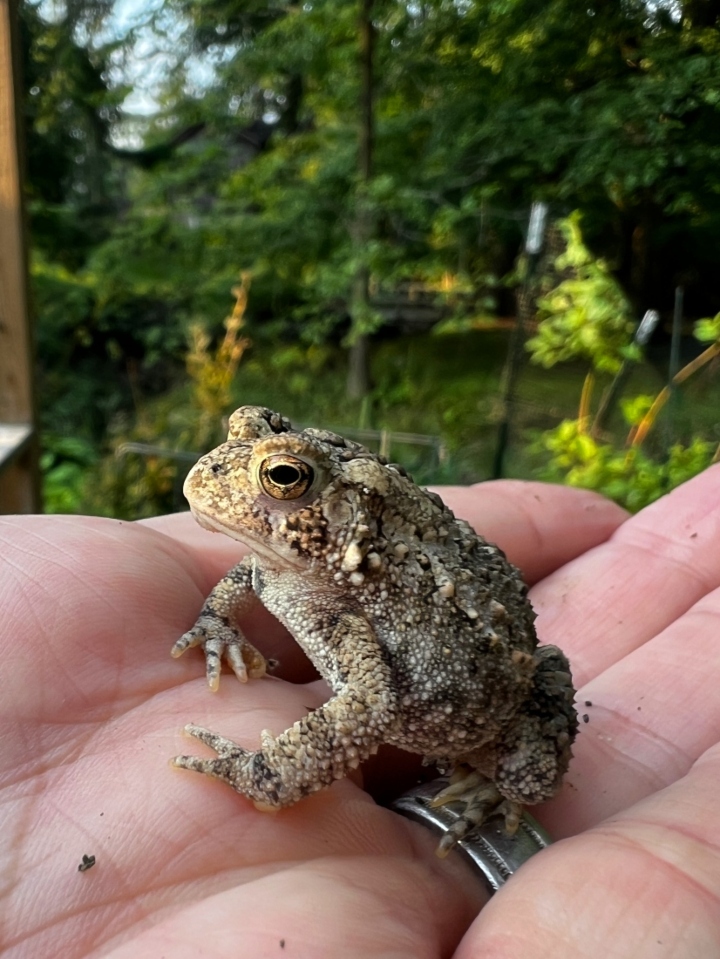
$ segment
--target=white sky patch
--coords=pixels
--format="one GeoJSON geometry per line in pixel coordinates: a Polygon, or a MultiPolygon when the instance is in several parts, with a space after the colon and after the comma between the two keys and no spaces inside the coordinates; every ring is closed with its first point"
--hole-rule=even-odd
{"type": "MultiPolygon", "coordinates": [[[[181,39],[187,27],[174,12],[165,9],[164,0],[115,0],[111,12],[91,42],[99,45],[123,39],[133,30],[137,39],[129,50],[120,49],[111,55],[109,77],[110,84],[132,88],[120,107],[130,122],[141,121],[160,113],[162,89],[171,72],[183,55],[181,39]]],[[[219,44],[202,56],[186,56],[184,64],[188,95],[199,97],[217,81],[217,67],[237,54],[237,48],[219,44]]],[[[36,3],[42,17],[50,22],[59,22],[66,14],[65,0],[29,0],[36,3]]],[[[660,9],[666,9],[674,19],[679,19],[681,12],[680,0],[646,0],[646,8],[650,14],[660,9]]],[[[118,128],[112,136],[117,145],[129,146],[129,140],[140,141],[138,133],[118,128]]],[[[90,38],[86,29],[81,26],[78,30],[78,43],[88,43],[90,38]]],[[[472,0],[453,0],[460,11],[472,5],[472,0]]],[[[408,0],[407,9],[412,14],[421,7],[413,0],[408,0]]]]}
{"type": "Polygon", "coordinates": [[[674,20],[679,20],[681,16],[681,4],[680,0],[646,0],[646,6],[651,12],[660,9],[667,9],[674,20]]]}
{"type": "MultiPolygon", "coordinates": [[[[119,49],[110,55],[109,81],[111,85],[132,87],[131,91],[120,106],[130,121],[139,120],[156,115],[161,109],[160,100],[163,86],[182,53],[181,39],[186,27],[174,13],[164,12],[164,0],[116,0],[100,29],[91,36],[86,27],[81,24],[77,29],[77,43],[99,46],[126,38],[133,31],[137,39],[129,50],[119,49]]],[[[184,63],[190,94],[198,96],[217,80],[216,65],[234,56],[235,50],[219,46],[214,56],[212,52],[205,57],[189,56],[184,63]]],[[[59,22],[66,14],[65,0],[35,0],[40,14],[48,22],[59,22]]],[[[112,139],[118,145],[129,146],[128,138],[137,142],[138,134],[118,130],[112,139]]]]}

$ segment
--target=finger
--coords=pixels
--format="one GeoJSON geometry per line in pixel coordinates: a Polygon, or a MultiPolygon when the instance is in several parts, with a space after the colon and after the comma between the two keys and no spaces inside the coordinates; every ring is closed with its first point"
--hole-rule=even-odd
{"type": "MultiPolygon", "coordinates": [[[[89,708],[123,703],[126,698],[153,691],[167,679],[172,641],[181,635],[196,603],[203,598],[192,582],[192,561],[171,540],[134,524],[89,517],[34,517],[1,518],[3,546],[0,602],[5,614],[0,639],[4,667],[14,680],[4,686],[0,709],[10,722],[27,718],[55,721],[60,714],[69,723],[86,720],[89,708]]],[[[183,677],[183,665],[175,662],[176,676],[183,677]]]]}
{"type": "MultiPolygon", "coordinates": [[[[7,827],[0,839],[14,878],[5,898],[4,945],[23,943],[26,955],[55,955],[53,944],[63,943],[62,955],[70,957],[108,951],[118,939],[144,942],[144,934],[172,916],[172,928],[195,946],[227,934],[232,952],[214,951],[213,956],[275,954],[279,917],[291,920],[283,935],[299,934],[296,944],[319,934],[322,948],[325,923],[317,924],[317,901],[325,903],[323,917],[338,917],[337,935],[364,936],[358,912],[350,908],[356,892],[362,904],[386,904],[374,916],[378,923],[386,922],[389,941],[406,937],[408,945],[397,956],[447,956],[481,904],[481,889],[459,860],[446,866],[434,859],[434,837],[377,806],[347,779],[277,815],[263,814],[223,784],[169,766],[169,758],[186,748],[178,729],[190,718],[230,736],[251,748],[257,746],[259,728],[283,728],[318,703],[308,690],[268,680],[242,688],[244,707],[231,695],[209,696],[200,681],[147,700],[114,717],[77,726],[75,743],[58,749],[58,738],[21,776],[3,776],[3,811],[7,827]],[[76,871],[83,852],[96,856],[96,865],[87,878],[76,871]],[[316,885],[312,877],[326,875],[334,858],[340,862],[330,884],[316,885]],[[251,946],[260,941],[270,945],[255,953],[251,946]],[[228,904],[215,912],[207,901],[228,904]],[[429,900],[437,904],[438,912],[424,908],[429,900]],[[142,901],[140,914],[131,904],[142,901]],[[314,903],[303,922],[301,913],[314,903]]],[[[308,952],[314,956],[363,955],[340,950],[331,936],[332,951],[308,952]]],[[[374,944],[375,928],[364,915],[365,932],[374,944]]],[[[136,956],[163,954],[149,950],[127,953],[136,956]]]]}
{"type": "Polygon", "coordinates": [[[544,820],[555,835],[569,835],[596,823],[684,776],[701,754],[720,741],[720,698],[717,694],[717,677],[720,673],[720,587],[656,636],[593,679],[579,693],[580,712],[589,722],[582,723],[565,789],[544,820]]]}
{"type": "MultiPolygon", "coordinates": [[[[605,541],[627,517],[627,513],[615,504],[593,492],[543,483],[506,480],[467,486],[433,487],[456,515],[467,520],[482,536],[499,545],[522,571],[528,582],[534,582],[589,549],[605,541]]],[[[213,584],[248,551],[245,547],[229,539],[200,528],[188,512],[141,521],[146,525],[174,538],[187,546],[210,576],[213,584]]]]}
{"type": "Polygon", "coordinates": [[[513,563],[519,567],[528,583],[534,583],[582,553],[606,541],[627,517],[627,513],[617,505],[594,492],[545,483],[509,480],[479,483],[468,487],[440,487],[434,488],[457,515],[467,520],[480,535],[501,547],[513,563]]]}
{"type": "Polygon", "coordinates": [[[182,910],[173,909],[150,928],[145,920],[138,939],[103,954],[107,959],[151,959],[172,953],[173,959],[192,959],[203,954],[208,942],[213,942],[213,959],[255,959],[262,956],[296,955],[321,959],[367,959],[390,956],[394,959],[437,959],[451,954],[462,931],[472,917],[466,907],[467,891],[459,881],[450,882],[433,874],[428,867],[404,858],[360,857],[345,854],[341,859],[315,859],[262,877],[252,876],[243,885],[235,884],[201,900],[183,904],[182,910]]]}
{"type": "Polygon", "coordinates": [[[263,876],[254,875],[210,895],[172,907],[153,924],[137,921],[138,937],[102,954],[108,959],[150,959],[171,954],[174,959],[196,959],[212,941],[214,959],[256,959],[261,956],[297,955],[321,959],[366,959],[388,955],[396,959],[437,959],[451,954],[462,931],[472,917],[464,906],[468,894],[460,882],[444,881],[419,864],[405,859],[346,855],[340,858],[310,860],[263,876]]]}
{"type": "MultiPolygon", "coordinates": [[[[481,534],[507,551],[510,559],[519,566],[529,582],[533,582],[584,551],[605,541],[625,518],[626,513],[610,501],[591,492],[546,484],[515,481],[499,481],[467,487],[438,487],[437,491],[457,515],[468,520],[481,534]]],[[[226,537],[221,537],[200,528],[187,512],[143,521],[147,525],[179,541],[191,551],[198,568],[207,579],[207,591],[241,556],[245,548],[226,537]]],[[[308,682],[313,674],[313,668],[297,645],[291,641],[274,619],[258,606],[253,612],[248,629],[250,635],[262,635],[264,654],[279,659],[281,665],[275,675],[299,682],[308,682]]]]}
{"type": "MultiPolygon", "coordinates": [[[[183,512],[139,521],[139,525],[159,532],[183,546],[191,558],[203,599],[223,576],[246,555],[250,552],[249,548],[227,536],[209,531],[199,526],[190,512],[183,512]]],[[[318,674],[303,651],[286,630],[259,602],[243,617],[242,627],[259,647],[267,659],[274,660],[277,664],[273,669],[273,675],[292,682],[304,683],[312,680],[318,674]]]]}
{"type": "Polygon", "coordinates": [[[710,832],[717,814],[717,784],[720,779],[720,748],[715,747],[698,760],[684,778],[585,834],[550,847],[529,861],[481,913],[455,954],[455,959],[478,959],[482,956],[521,956],[525,959],[605,959],[653,959],[661,955],[670,959],[702,959],[720,954],[720,846],[710,832]]]}
{"type": "MultiPolygon", "coordinates": [[[[70,722],[87,711],[88,700],[122,709],[124,700],[182,682],[202,673],[202,654],[190,652],[174,662],[169,655],[174,642],[192,626],[213,583],[198,569],[197,556],[170,538],[138,524],[92,517],[28,516],[0,518],[3,544],[0,603],[6,615],[0,635],[4,665],[15,681],[6,685],[0,700],[0,713],[19,721],[24,716],[55,716],[59,707],[70,722]]],[[[277,621],[258,604],[251,630],[264,654],[283,663],[279,673],[292,674],[298,682],[315,675],[304,654],[277,621]]]]}
{"type": "Polygon", "coordinates": [[[198,524],[191,512],[187,511],[138,521],[138,525],[160,532],[187,547],[198,563],[198,569],[204,578],[207,592],[235,565],[251,551],[247,546],[220,533],[207,530],[198,524]]]}
{"type": "Polygon", "coordinates": [[[582,684],[663,630],[710,591],[720,585],[720,465],[712,467],[625,522],[606,544],[602,544],[545,579],[530,594],[538,614],[537,628],[542,642],[559,644],[570,658],[576,684],[582,684]]]}

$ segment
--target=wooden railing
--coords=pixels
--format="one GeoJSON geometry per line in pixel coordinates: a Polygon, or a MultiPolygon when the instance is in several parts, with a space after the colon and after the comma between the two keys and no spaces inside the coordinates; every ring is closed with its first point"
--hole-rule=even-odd
{"type": "Polygon", "coordinates": [[[19,99],[18,29],[16,0],[0,0],[0,513],[35,512],[40,508],[32,367],[32,354],[29,315],[27,255],[22,186],[22,158],[19,99]]]}

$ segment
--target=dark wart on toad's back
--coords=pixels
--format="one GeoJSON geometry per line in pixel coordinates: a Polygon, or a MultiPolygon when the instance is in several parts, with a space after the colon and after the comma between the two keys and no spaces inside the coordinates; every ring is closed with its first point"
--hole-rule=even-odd
{"type": "Polygon", "coordinates": [[[416,486],[403,470],[353,442],[322,429],[293,430],[288,420],[263,407],[242,407],[230,417],[228,441],[201,458],[186,479],[185,492],[198,523],[248,544],[253,552],[225,576],[209,595],[194,626],[173,646],[175,657],[194,645],[204,647],[209,687],[217,689],[223,656],[242,682],[264,675],[267,662],[238,629],[237,621],[254,602],[262,602],[288,629],[335,692],[331,700],[276,737],[262,733],[260,750],[251,751],[201,727],[187,726],[187,731],[216,751],[217,758],[177,757],[174,764],[222,779],[262,810],[288,806],[342,777],[387,742],[458,773],[434,803],[461,802],[464,814],[453,834],[454,842],[493,813],[501,812],[510,831],[516,828],[523,804],[539,803],[555,794],[566,771],[578,725],[570,669],[565,655],[555,646],[539,646],[525,584],[499,548],[479,537],[465,521],[456,518],[437,495],[416,486]]]}

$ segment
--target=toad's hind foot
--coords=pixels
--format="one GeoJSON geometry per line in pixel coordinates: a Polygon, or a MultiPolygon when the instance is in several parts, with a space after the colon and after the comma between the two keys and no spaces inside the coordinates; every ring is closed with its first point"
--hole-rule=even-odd
{"type": "MultiPolygon", "coordinates": [[[[252,801],[257,810],[264,812],[276,812],[284,803],[280,795],[281,783],[275,773],[268,767],[263,753],[248,750],[229,739],[200,726],[189,724],[184,727],[184,732],[204,743],[216,752],[217,756],[209,759],[185,755],[175,757],[172,761],[173,766],[198,772],[223,781],[252,801]]],[[[266,730],[261,735],[264,749],[274,744],[275,740],[270,732],[266,730]]]]}
{"type": "Polygon", "coordinates": [[[450,827],[441,840],[436,851],[439,858],[444,858],[455,845],[472,831],[493,816],[504,816],[506,833],[513,835],[517,830],[522,814],[522,806],[518,803],[504,798],[494,783],[480,773],[465,766],[459,766],[454,771],[448,786],[435,796],[430,805],[436,807],[448,804],[456,804],[462,807],[459,819],[450,827]]]}
{"type": "Polygon", "coordinates": [[[215,750],[217,757],[208,759],[185,755],[175,757],[172,762],[173,766],[203,773],[214,778],[220,779],[235,787],[239,772],[245,764],[252,759],[253,753],[243,748],[233,741],[200,726],[189,724],[184,727],[185,733],[199,740],[215,750]]]}

